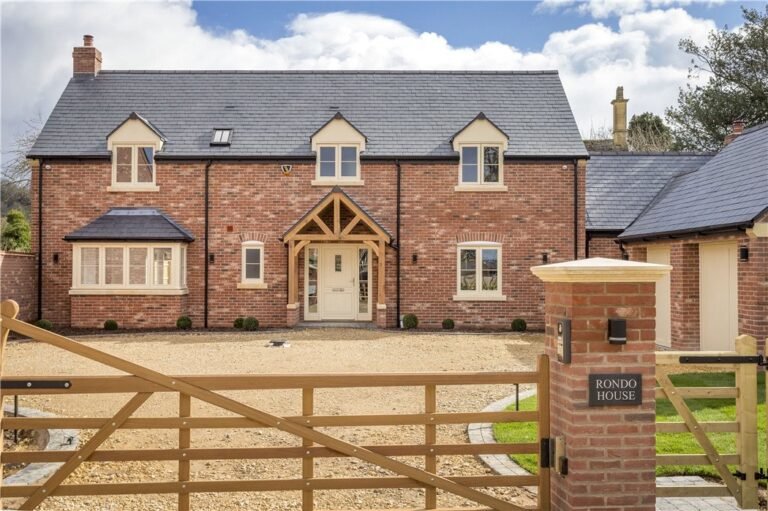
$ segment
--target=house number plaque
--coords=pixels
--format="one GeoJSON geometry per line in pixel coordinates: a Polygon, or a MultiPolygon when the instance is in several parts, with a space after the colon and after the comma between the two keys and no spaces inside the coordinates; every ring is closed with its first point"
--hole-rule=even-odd
{"type": "Polygon", "coordinates": [[[637,405],[642,404],[642,374],[589,374],[589,407],[610,406],[616,406],[637,405]]]}

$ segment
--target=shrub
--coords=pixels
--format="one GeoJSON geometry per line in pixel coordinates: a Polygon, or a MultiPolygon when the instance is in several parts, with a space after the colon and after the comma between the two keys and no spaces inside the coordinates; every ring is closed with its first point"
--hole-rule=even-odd
{"type": "Polygon", "coordinates": [[[41,320],[37,320],[34,324],[38,327],[45,330],[53,330],[53,325],[51,321],[44,319],[39,319],[41,320]]]}
{"type": "Polygon", "coordinates": [[[511,327],[512,331],[519,332],[525,332],[527,329],[527,324],[525,320],[521,318],[517,318],[512,321],[511,327]]]}
{"type": "Polygon", "coordinates": [[[234,328],[241,329],[243,328],[244,324],[244,319],[243,317],[239,317],[234,320],[234,328]]]}
{"type": "Polygon", "coordinates": [[[403,318],[403,329],[412,329],[417,328],[418,324],[418,319],[416,315],[412,314],[406,314],[403,318]]]}
{"type": "Polygon", "coordinates": [[[254,331],[258,329],[259,327],[259,322],[255,317],[249,316],[244,319],[243,324],[243,329],[247,331],[254,331]]]}
{"type": "Polygon", "coordinates": [[[112,331],[113,330],[117,330],[118,328],[118,324],[115,320],[109,319],[104,322],[104,329],[112,331]]]}
{"type": "Polygon", "coordinates": [[[192,327],[192,320],[187,316],[180,316],[177,320],[176,324],[177,328],[182,329],[184,330],[189,329],[192,327]]]}
{"type": "Polygon", "coordinates": [[[446,330],[450,330],[454,328],[455,324],[453,320],[451,319],[444,319],[442,322],[442,328],[446,330]]]}

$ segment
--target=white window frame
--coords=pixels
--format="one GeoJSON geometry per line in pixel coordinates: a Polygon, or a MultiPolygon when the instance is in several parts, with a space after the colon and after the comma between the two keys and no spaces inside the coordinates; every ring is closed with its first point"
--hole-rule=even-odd
{"type": "Polygon", "coordinates": [[[241,272],[240,281],[238,284],[238,289],[267,289],[268,287],[264,280],[265,272],[265,246],[263,242],[259,241],[246,241],[241,244],[241,272]],[[260,257],[260,277],[257,279],[246,279],[246,251],[249,249],[259,249],[260,257]]]}
{"type": "Polygon", "coordinates": [[[72,286],[69,295],[179,295],[188,293],[186,275],[182,277],[181,272],[186,270],[186,246],[182,243],[176,242],[136,243],[90,242],[78,242],[73,244],[72,286]],[[154,267],[154,248],[171,248],[171,282],[167,285],[155,285],[153,277],[154,267]],[[106,248],[123,248],[123,284],[105,284],[106,276],[106,248]],[[98,260],[98,276],[96,284],[81,284],[81,252],[82,248],[95,248],[99,249],[98,260]],[[147,250],[145,266],[145,284],[130,284],[130,248],[143,248],[147,250]],[[185,260],[182,265],[182,256],[185,260]]]}
{"type": "Polygon", "coordinates": [[[457,244],[456,255],[456,295],[453,296],[454,301],[506,301],[506,296],[502,294],[503,278],[502,280],[503,268],[502,262],[503,256],[503,249],[502,244],[494,242],[464,242],[457,244]],[[476,283],[480,286],[479,290],[470,291],[461,289],[461,250],[475,250],[479,252],[492,249],[497,251],[497,290],[482,290],[482,253],[477,254],[475,271],[476,277],[476,283]]]}
{"type": "Polygon", "coordinates": [[[117,143],[112,146],[112,163],[111,184],[108,188],[108,191],[160,191],[156,183],[157,177],[157,168],[155,159],[157,151],[156,143],[152,142],[146,142],[142,143],[117,143]],[[138,149],[141,147],[151,147],[153,151],[152,166],[152,182],[138,182],[138,149]],[[117,182],[117,152],[119,148],[131,148],[131,182],[117,182]]]}
{"type": "Polygon", "coordinates": [[[361,145],[357,143],[340,143],[336,144],[318,144],[316,150],[316,172],[315,179],[311,184],[316,186],[329,184],[351,186],[360,186],[364,184],[361,174],[360,156],[361,152],[361,145]],[[341,176],[342,166],[341,156],[343,147],[353,147],[356,151],[356,176],[341,176]],[[335,152],[335,172],[334,176],[321,176],[321,163],[320,156],[323,148],[334,148],[335,152]]]}
{"type": "Polygon", "coordinates": [[[474,143],[468,143],[459,145],[458,186],[454,187],[456,191],[507,191],[507,187],[504,184],[504,148],[501,144],[495,143],[482,144],[474,143]],[[499,153],[499,178],[498,182],[484,182],[484,150],[489,147],[493,147],[497,149],[499,153]],[[466,182],[463,179],[463,149],[474,147],[478,149],[478,181],[466,182]]]}

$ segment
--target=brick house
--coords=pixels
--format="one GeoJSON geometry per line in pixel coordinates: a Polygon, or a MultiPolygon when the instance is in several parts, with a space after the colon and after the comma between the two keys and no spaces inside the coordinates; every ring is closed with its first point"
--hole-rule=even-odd
{"type": "Polygon", "coordinates": [[[587,255],[671,264],[674,271],[657,285],[656,343],[675,349],[733,350],[734,338],[740,334],[750,334],[763,342],[768,336],[768,123],[743,130],[743,123],[736,122],[725,148],[716,154],[672,153],[592,152],[587,171],[586,225],[587,255]]]}
{"type": "Polygon", "coordinates": [[[543,285],[528,271],[532,265],[584,257],[585,170],[587,155],[557,72],[306,72],[104,71],[92,37],[86,35],[83,46],[73,49],[74,73],[29,155],[34,161],[33,226],[40,267],[38,314],[62,326],[97,327],[109,318],[128,328],[173,326],[178,315],[190,315],[195,326],[229,327],[237,316],[254,315],[265,326],[290,326],[302,321],[366,321],[393,328],[404,313],[415,313],[426,327],[437,327],[448,317],[464,328],[507,328],[513,318],[524,318],[532,328],[543,328],[543,285]]]}

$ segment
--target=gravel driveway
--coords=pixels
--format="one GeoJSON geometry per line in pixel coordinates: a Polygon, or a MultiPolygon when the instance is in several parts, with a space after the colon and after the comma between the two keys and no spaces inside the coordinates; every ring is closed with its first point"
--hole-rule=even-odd
{"type": "MultiPolygon", "coordinates": [[[[354,329],[307,329],[283,332],[249,333],[162,333],[80,337],[78,341],[162,372],[173,374],[474,371],[530,370],[535,367],[536,356],[543,351],[543,336],[536,334],[505,334],[409,333],[354,329]],[[266,341],[277,338],[290,340],[290,348],[266,348],[266,341]]],[[[423,413],[423,388],[395,388],[333,389],[315,391],[315,414],[423,413]]],[[[9,344],[4,369],[8,375],[94,375],[118,372],[43,344],[28,342],[9,344]]],[[[192,461],[192,480],[297,478],[301,473],[301,460],[238,460],[234,461],[192,461]]],[[[377,490],[315,491],[317,509],[420,508],[424,503],[423,489],[381,489],[377,490]]],[[[171,481],[177,479],[176,462],[132,462],[124,463],[85,463],[65,483],[108,482],[171,481]]],[[[300,492],[221,494],[192,494],[191,501],[194,510],[301,510],[300,492]]],[[[21,397],[21,404],[64,416],[110,417],[130,396],[105,394],[88,396],[21,397]]],[[[176,495],[49,498],[40,509],[139,510],[176,510],[176,495]]],[[[254,428],[237,430],[192,430],[192,447],[219,447],[298,446],[301,440],[278,431],[254,428]]],[[[514,391],[511,385],[489,386],[438,387],[438,411],[476,411],[514,391]]],[[[415,426],[356,428],[320,428],[325,432],[354,443],[368,444],[422,443],[423,427],[415,426]]],[[[227,392],[223,393],[275,414],[300,414],[301,404],[299,390],[227,392]]],[[[177,431],[151,430],[121,430],[106,442],[102,449],[175,448],[178,442],[177,431]]],[[[386,471],[355,459],[316,459],[315,477],[362,477],[386,475],[386,471]]],[[[439,474],[447,476],[482,475],[490,472],[472,456],[439,457],[439,474]]],[[[156,394],[139,409],[136,416],[174,416],[178,409],[177,395],[156,394]]],[[[467,443],[465,425],[438,426],[438,443],[467,443]]],[[[519,488],[487,489],[491,493],[527,506],[535,502],[529,493],[519,488]]],[[[193,415],[227,415],[228,413],[193,399],[193,415]]],[[[439,507],[478,506],[455,496],[439,494],[439,507]]],[[[401,458],[406,462],[420,467],[421,458],[401,458]]],[[[93,431],[84,431],[81,436],[86,440],[93,431]]]]}

